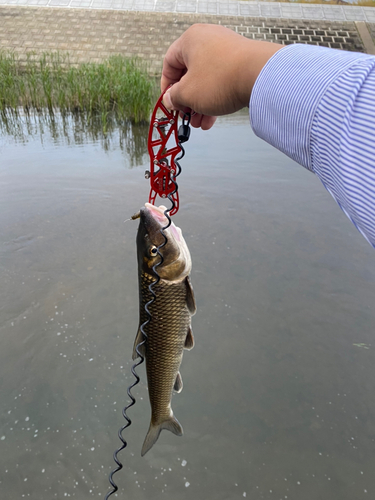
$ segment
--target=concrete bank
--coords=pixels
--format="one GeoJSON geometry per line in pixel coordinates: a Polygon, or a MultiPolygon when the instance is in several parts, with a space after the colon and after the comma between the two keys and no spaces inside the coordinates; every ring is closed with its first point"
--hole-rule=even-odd
{"type": "Polygon", "coordinates": [[[122,10],[116,10],[49,7],[0,6],[0,48],[14,50],[23,58],[27,52],[68,51],[77,61],[98,61],[111,55],[120,53],[126,56],[138,56],[148,61],[153,74],[160,74],[163,57],[169,45],[191,25],[198,22],[220,24],[228,27],[249,38],[265,40],[283,44],[304,43],[319,45],[341,49],[368,52],[368,43],[373,41],[370,33],[375,33],[375,24],[361,21],[359,26],[368,34],[367,48],[359,33],[357,21],[334,21],[319,19],[288,19],[268,17],[258,17],[199,14],[195,13],[191,14],[172,12],[138,12],[122,10]]]}

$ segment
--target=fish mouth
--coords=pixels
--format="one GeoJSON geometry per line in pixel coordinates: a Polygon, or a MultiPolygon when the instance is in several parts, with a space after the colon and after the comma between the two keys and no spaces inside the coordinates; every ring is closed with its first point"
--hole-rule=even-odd
{"type": "Polygon", "coordinates": [[[159,222],[162,227],[164,227],[168,224],[168,220],[166,216],[165,217],[165,213],[167,209],[164,205],[162,205],[158,207],[149,203],[145,203],[145,207],[150,213],[150,214],[154,219],[155,220],[159,222]]]}
{"type": "MultiPolygon", "coordinates": [[[[140,210],[140,215],[146,227],[154,226],[151,229],[160,231],[168,226],[169,221],[165,213],[167,209],[164,205],[158,206],[153,205],[147,202],[145,203],[145,207],[140,210]],[[155,225],[157,225],[157,230],[155,226],[155,225]]],[[[181,229],[172,222],[168,228],[177,242],[181,242],[182,238],[182,234],[181,229]]]]}

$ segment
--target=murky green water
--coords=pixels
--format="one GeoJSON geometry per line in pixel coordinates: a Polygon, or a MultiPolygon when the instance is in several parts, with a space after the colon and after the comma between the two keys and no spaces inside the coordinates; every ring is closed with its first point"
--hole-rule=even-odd
{"type": "MultiPolygon", "coordinates": [[[[173,400],[174,412],[186,431],[182,439],[164,431],[155,447],[142,459],[139,454],[150,420],[144,369],[139,369],[143,381],[134,392],[138,401],[130,413],[133,423],[125,434],[130,446],[120,455],[125,468],[115,476],[120,489],[118,499],[260,499],[349,500],[373,497],[375,490],[375,367],[374,251],[350,223],[314,176],[252,135],[246,115],[223,119],[211,132],[192,131],[180,179],[181,208],[174,220],[182,229],[193,256],[192,279],[199,309],[193,320],[196,347],[185,354],[182,369],[185,390],[173,400]]],[[[1,399],[0,442],[0,486],[2,499],[101,498],[108,490],[107,474],[113,467],[112,453],[119,444],[116,431],[123,423],[121,408],[127,402],[126,389],[130,382],[131,351],[138,323],[137,277],[135,247],[136,222],[125,222],[148,198],[148,184],[142,175],[148,163],[140,142],[136,159],[115,132],[105,152],[100,138],[68,139],[63,134],[53,139],[46,130],[42,141],[30,135],[26,144],[3,135],[0,140],[0,280],[0,377],[1,399]],[[128,167],[143,158],[144,164],[132,169],[128,167]]]]}

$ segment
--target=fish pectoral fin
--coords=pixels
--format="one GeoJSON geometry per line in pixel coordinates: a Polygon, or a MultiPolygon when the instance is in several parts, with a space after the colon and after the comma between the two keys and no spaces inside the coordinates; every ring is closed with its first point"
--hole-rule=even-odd
{"type": "Polygon", "coordinates": [[[194,347],[195,343],[193,333],[191,327],[190,325],[188,331],[185,341],[184,349],[190,350],[194,347]]]}
{"type": "Polygon", "coordinates": [[[178,372],[177,375],[173,389],[175,392],[179,393],[182,391],[183,385],[182,378],[180,372],[178,372]]]}
{"type": "Polygon", "coordinates": [[[196,305],[194,293],[192,285],[189,277],[188,275],[185,279],[186,289],[186,296],[187,306],[189,311],[192,316],[196,313],[196,305]]]}
{"type": "Polygon", "coordinates": [[[171,411],[171,413],[168,419],[158,424],[153,424],[151,421],[150,426],[141,450],[141,456],[143,456],[150,450],[157,440],[162,430],[165,429],[170,431],[176,435],[181,436],[183,435],[183,430],[181,425],[171,411]]]}
{"type": "Polygon", "coordinates": [[[134,360],[139,357],[139,352],[144,358],[145,356],[145,351],[146,353],[145,344],[139,345],[140,344],[144,341],[144,337],[139,327],[135,340],[133,350],[132,359],[134,360]],[[138,353],[137,350],[137,346],[139,346],[138,349],[138,353]]]}

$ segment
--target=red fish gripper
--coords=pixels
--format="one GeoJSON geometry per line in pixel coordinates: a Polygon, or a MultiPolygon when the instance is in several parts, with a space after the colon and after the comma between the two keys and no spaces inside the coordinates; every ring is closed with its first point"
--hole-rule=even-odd
{"type": "Polygon", "coordinates": [[[150,157],[150,170],[146,172],[146,178],[150,178],[150,188],[149,203],[154,204],[157,196],[163,199],[168,198],[172,201],[173,206],[168,215],[174,215],[179,210],[179,201],[178,188],[175,177],[179,174],[180,168],[175,156],[184,151],[180,144],[179,135],[177,127],[178,123],[178,111],[171,111],[166,108],[162,101],[165,91],[164,91],[158,100],[152,115],[151,120],[148,138],[148,149],[150,157]],[[163,115],[158,119],[157,114],[163,115]]]}

